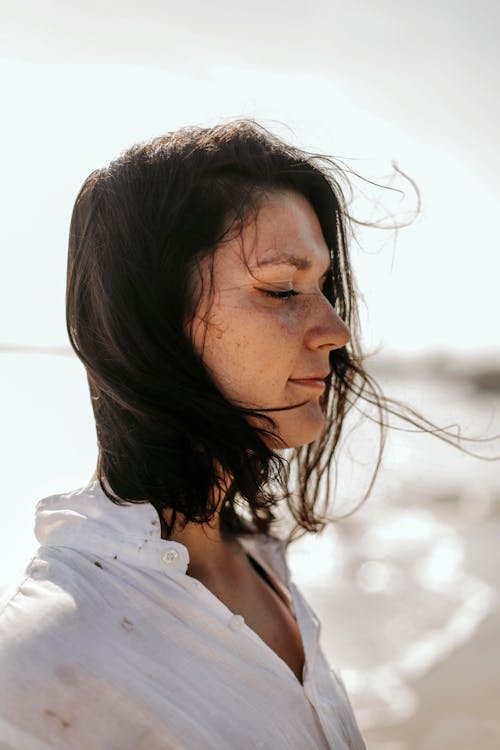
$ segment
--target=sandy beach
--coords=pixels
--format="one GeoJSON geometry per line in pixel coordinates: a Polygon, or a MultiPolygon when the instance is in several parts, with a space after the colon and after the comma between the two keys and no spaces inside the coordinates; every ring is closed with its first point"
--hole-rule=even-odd
{"type": "MultiPolygon", "coordinates": [[[[419,570],[419,556],[426,557],[425,546],[415,544],[416,550],[405,556],[401,547],[389,549],[384,559],[389,572],[384,579],[381,569],[374,568],[371,580],[366,574],[373,548],[366,544],[370,537],[359,533],[361,527],[371,523],[362,514],[342,523],[352,529],[340,528],[316,543],[321,547],[333,542],[343,557],[322,585],[304,578],[304,592],[322,620],[322,645],[333,667],[340,670],[346,682],[356,714],[369,750],[497,750],[500,746],[500,587],[498,541],[500,537],[500,492],[483,515],[472,520],[464,506],[460,507],[458,497],[433,502],[433,520],[427,528],[427,542],[435,549],[461,550],[459,555],[449,556],[439,570],[439,554],[434,556],[434,590],[409,586],[410,571],[419,570]],[[407,570],[406,578],[397,575],[398,568],[407,570]],[[438,536],[446,528],[447,538],[438,536]],[[350,553],[343,551],[347,541],[350,553]]],[[[297,551],[292,554],[292,565],[299,571],[302,557],[297,551]]],[[[369,516],[382,512],[374,507],[366,510],[369,516]]],[[[390,507],[384,519],[394,515],[395,510],[390,507]]],[[[317,554],[324,558],[324,549],[317,554]]]]}
{"type": "Polygon", "coordinates": [[[430,671],[409,685],[417,696],[418,708],[410,718],[402,723],[363,731],[369,750],[498,750],[500,746],[500,606],[500,586],[499,563],[500,515],[497,510],[496,517],[467,530],[465,537],[468,570],[489,583],[499,597],[491,612],[477,628],[471,639],[433,667],[430,671]]]}

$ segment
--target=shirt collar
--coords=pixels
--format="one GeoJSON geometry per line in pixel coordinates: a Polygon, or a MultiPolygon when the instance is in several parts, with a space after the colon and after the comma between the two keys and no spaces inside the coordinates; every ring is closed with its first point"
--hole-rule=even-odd
{"type": "Polygon", "coordinates": [[[94,556],[101,565],[103,560],[114,560],[128,563],[140,568],[149,568],[177,575],[186,574],[189,563],[189,553],[187,547],[179,542],[162,539],[158,513],[150,503],[128,503],[124,505],[116,505],[104,493],[98,480],[94,480],[84,487],[69,493],[50,496],[37,503],[35,518],[35,534],[41,545],[49,547],[68,547],[94,556]]]}

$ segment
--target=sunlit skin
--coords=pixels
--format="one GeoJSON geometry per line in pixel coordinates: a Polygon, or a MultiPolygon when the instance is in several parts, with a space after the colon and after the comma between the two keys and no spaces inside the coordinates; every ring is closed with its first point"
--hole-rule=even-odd
{"type": "MultiPolygon", "coordinates": [[[[329,353],[349,342],[350,332],[322,292],[325,275],[330,272],[331,259],[317,216],[308,201],[298,193],[274,193],[264,201],[256,217],[245,225],[241,233],[220,244],[212,259],[205,259],[201,268],[204,291],[190,329],[194,344],[219,389],[231,402],[254,409],[271,409],[284,406],[295,406],[291,410],[270,412],[283,446],[294,447],[309,443],[320,435],[325,421],[319,401],[324,389],[323,379],[329,371],[329,353]],[[213,259],[213,288],[210,294],[210,263],[213,259]]],[[[186,545],[190,555],[189,573],[214,588],[223,577],[241,574],[241,565],[248,564],[236,545],[221,534],[218,512],[209,525],[188,524],[183,530],[175,528],[170,538],[186,545]]],[[[170,520],[170,511],[164,511],[165,519],[170,520]]]]}
{"type": "Polygon", "coordinates": [[[209,293],[209,259],[205,259],[204,295],[192,325],[194,343],[213,379],[224,394],[233,403],[258,410],[303,404],[288,411],[270,411],[284,447],[297,447],[313,441],[321,432],[325,420],[319,402],[324,389],[323,379],[329,373],[329,351],[345,346],[350,337],[349,330],[321,291],[326,275],[330,271],[331,259],[317,216],[307,200],[297,193],[275,193],[263,203],[256,217],[245,225],[241,234],[220,245],[213,259],[213,299],[209,293]]]}

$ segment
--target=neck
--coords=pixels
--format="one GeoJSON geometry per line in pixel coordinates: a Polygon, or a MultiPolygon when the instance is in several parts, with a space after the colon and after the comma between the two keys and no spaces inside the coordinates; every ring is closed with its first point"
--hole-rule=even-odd
{"type": "MultiPolygon", "coordinates": [[[[236,555],[239,559],[244,552],[236,539],[230,535],[223,533],[220,527],[220,515],[217,511],[210,523],[201,524],[192,522],[188,523],[182,528],[179,513],[168,539],[185,545],[189,552],[190,562],[188,568],[188,574],[201,579],[222,574],[231,566],[233,566],[236,555]]],[[[173,513],[172,509],[167,508],[162,511],[163,520],[170,526],[173,513]]],[[[166,527],[162,522],[162,538],[166,539],[166,527]]]]}
{"type": "MultiPolygon", "coordinates": [[[[168,539],[181,543],[188,549],[190,559],[188,574],[201,579],[206,579],[212,576],[219,576],[234,566],[235,561],[245,554],[242,548],[234,537],[222,531],[220,525],[220,512],[218,509],[209,523],[201,524],[191,522],[182,527],[183,516],[178,512],[174,526],[168,539]]],[[[163,539],[167,539],[167,529],[166,524],[171,525],[173,510],[169,508],[165,508],[160,519],[161,523],[161,535],[163,539]]],[[[225,482],[221,484],[221,489],[214,489],[214,494],[219,500],[217,507],[219,509],[222,503],[222,499],[228,488],[230,482],[225,482]]],[[[92,478],[97,480],[97,469],[92,478]]]]}

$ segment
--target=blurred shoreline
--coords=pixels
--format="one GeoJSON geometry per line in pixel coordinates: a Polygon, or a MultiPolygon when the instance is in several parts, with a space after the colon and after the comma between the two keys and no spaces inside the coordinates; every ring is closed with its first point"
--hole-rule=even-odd
{"type": "Polygon", "coordinates": [[[452,382],[457,385],[468,386],[476,393],[500,393],[500,350],[460,357],[450,354],[404,355],[381,355],[370,357],[366,362],[366,366],[369,372],[374,375],[392,379],[405,380],[419,378],[452,382]]]}

